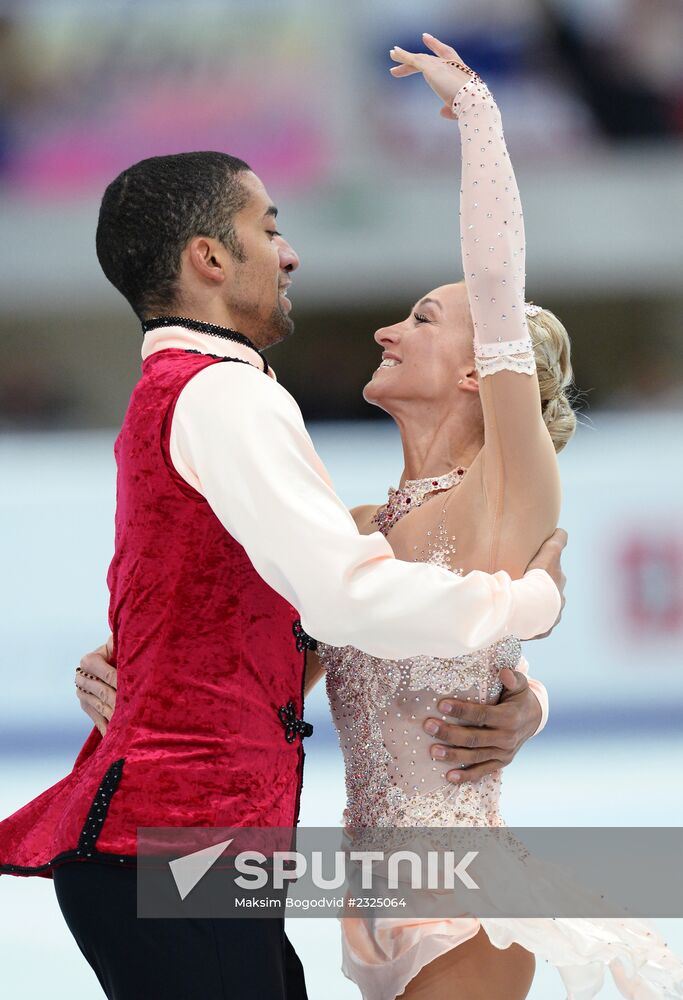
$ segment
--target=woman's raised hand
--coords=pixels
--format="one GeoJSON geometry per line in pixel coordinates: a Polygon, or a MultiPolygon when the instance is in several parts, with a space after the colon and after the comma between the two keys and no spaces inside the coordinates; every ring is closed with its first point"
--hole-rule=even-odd
{"type": "Polygon", "coordinates": [[[434,54],[412,53],[395,46],[390,51],[391,58],[400,65],[391,67],[390,71],[393,76],[400,77],[421,73],[429,86],[444,103],[440,113],[444,118],[455,119],[452,109],[453,100],[463,85],[473,79],[479,79],[478,75],[463,63],[458,54],[454,49],[425,32],[422,37],[426,45],[434,54]]]}

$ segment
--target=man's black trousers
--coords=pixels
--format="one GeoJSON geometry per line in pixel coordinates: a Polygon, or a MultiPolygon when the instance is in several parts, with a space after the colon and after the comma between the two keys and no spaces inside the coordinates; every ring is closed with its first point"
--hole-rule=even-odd
{"type": "Polygon", "coordinates": [[[108,1000],[293,1000],[306,1000],[307,996],[302,965],[284,931],[284,918],[226,919],[137,919],[136,869],[91,862],[68,862],[54,869],[54,885],[61,911],[82,953],[95,972],[108,1000]]]}

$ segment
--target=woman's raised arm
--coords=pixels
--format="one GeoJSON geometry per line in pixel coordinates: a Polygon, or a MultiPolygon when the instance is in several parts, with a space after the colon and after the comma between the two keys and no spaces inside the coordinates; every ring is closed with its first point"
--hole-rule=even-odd
{"type": "Polygon", "coordinates": [[[555,450],[543,420],[536,366],[525,314],[525,235],[519,191],[504,139],[500,113],[486,84],[468,67],[462,63],[454,49],[425,34],[424,41],[436,55],[410,54],[401,49],[392,49],[392,57],[403,65],[391,68],[395,77],[421,71],[427,83],[443,101],[442,117],[458,120],[461,135],[462,163],[460,198],[460,219],[463,268],[474,329],[474,358],[478,374],[485,429],[484,470],[487,497],[498,524],[503,506],[521,521],[533,516],[538,530],[552,531],[559,515],[560,490],[555,450]]]}
{"type": "Polygon", "coordinates": [[[543,502],[549,500],[548,515],[559,515],[559,482],[554,447],[543,419],[533,346],[527,324],[525,297],[525,232],[519,191],[504,139],[500,113],[487,86],[475,77],[458,90],[452,108],[461,128],[462,170],[460,208],[463,266],[474,329],[474,353],[485,425],[485,472],[489,496],[498,497],[502,490],[514,505],[517,494],[533,503],[532,490],[543,502]]]}

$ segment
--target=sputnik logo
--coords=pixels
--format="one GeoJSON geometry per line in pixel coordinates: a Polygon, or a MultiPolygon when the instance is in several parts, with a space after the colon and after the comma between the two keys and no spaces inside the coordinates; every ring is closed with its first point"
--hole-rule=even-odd
{"type": "Polygon", "coordinates": [[[225,850],[232,842],[234,838],[230,839],[170,861],[169,865],[179,893],[181,900],[185,899],[225,850]]]}

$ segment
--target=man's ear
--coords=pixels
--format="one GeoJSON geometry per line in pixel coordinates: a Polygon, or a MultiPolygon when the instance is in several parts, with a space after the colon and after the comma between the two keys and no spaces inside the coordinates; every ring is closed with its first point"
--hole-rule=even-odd
{"type": "Polygon", "coordinates": [[[225,281],[228,276],[229,260],[229,254],[223,246],[212,238],[198,236],[190,240],[185,249],[184,253],[188,266],[196,278],[211,284],[217,284],[225,281]]]}

